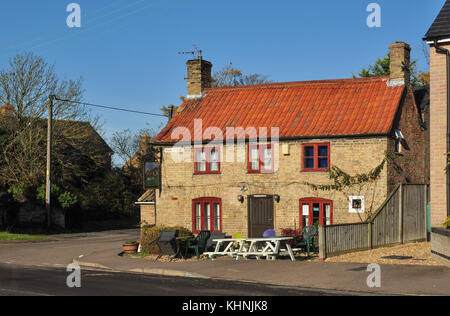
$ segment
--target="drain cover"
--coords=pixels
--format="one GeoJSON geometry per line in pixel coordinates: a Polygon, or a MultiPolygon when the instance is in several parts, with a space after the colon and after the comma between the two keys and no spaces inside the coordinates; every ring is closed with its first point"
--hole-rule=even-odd
{"type": "Polygon", "coordinates": [[[413,259],[413,257],[407,256],[397,256],[393,255],[395,256],[386,256],[381,258],[383,259],[387,259],[402,260],[406,260],[413,259]]]}

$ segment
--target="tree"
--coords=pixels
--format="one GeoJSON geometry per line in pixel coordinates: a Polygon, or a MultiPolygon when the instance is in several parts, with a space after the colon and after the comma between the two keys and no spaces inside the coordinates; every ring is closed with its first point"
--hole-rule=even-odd
{"type": "Polygon", "coordinates": [[[273,83],[273,81],[268,80],[268,76],[259,74],[252,74],[244,75],[240,69],[234,68],[231,64],[214,73],[212,87],[228,87],[232,86],[253,85],[273,83]]]}
{"type": "MultiPolygon", "coordinates": [[[[371,65],[366,68],[362,68],[358,75],[359,77],[364,78],[368,77],[385,76],[390,76],[390,57],[388,53],[385,57],[381,58],[377,58],[373,65],[371,65]]],[[[416,60],[411,62],[410,66],[411,78],[410,76],[411,84],[414,87],[428,85],[429,83],[429,73],[423,72],[417,70],[417,64],[418,60],[416,60]]]]}
{"type": "MultiPolygon", "coordinates": [[[[8,115],[1,115],[2,125],[2,134],[6,141],[2,142],[0,156],[0,183],[6,186],[38,186],[45,182],[47,125],[46,118],[49,99],[49,95],[56,95],[61,99],[72,101],[81,101],[83,96],[82,79],[74,80],[63,80],[58,77],[55,71],[55,67],[46,63],[43,59],[30,53],[16,55],[10,60],[8,69],[0,70],[0,104],[7,104],[13,111],[8,115]]],[[[85,107],[70,102],[54,101],[53,159],[54,171],[58,175],[57,179],[63,182],[62,175],[68,175],[81,179],[85,179],[95,168],[102,158],[96,145],[91,143],[92,129],[86,127],[86,123],[98,128],[98,120],[91,117],[85,107]]]]}

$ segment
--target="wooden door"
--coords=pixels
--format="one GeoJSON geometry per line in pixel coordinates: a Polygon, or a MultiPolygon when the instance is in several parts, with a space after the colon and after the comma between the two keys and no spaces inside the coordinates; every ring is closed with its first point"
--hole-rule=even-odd
{"type": "Polygon", "coordinates": [[[249,231],[248,234],[249,238],[257,238],[263,237],[263,233],[267,230],[274,229],[274,203],[273,196],[262,195],[260,196],[252,196],[248,198],[249,203],[248,208],[248,227],[249,231]]]}

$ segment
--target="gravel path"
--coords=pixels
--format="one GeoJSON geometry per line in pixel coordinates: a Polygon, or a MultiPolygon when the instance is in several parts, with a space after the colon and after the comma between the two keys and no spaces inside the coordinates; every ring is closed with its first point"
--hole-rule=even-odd
{"type": "Polygon", "coordinates": [[[352,253],[350,253],[326,259],[326,262],[341,262],[364,263],[392,264],[413,265],[442,266],[442,263],[440,263],[431,259],[431,243],[425,242],[421,242],[419,243],[411,243],[384,248],[379,248],[371,250],[352,253]],[[395,256],[405,257],[404,259],[389,259],[382,257],[395,256]],[[408,259],[406,257],[412,257],[408,259]]]}

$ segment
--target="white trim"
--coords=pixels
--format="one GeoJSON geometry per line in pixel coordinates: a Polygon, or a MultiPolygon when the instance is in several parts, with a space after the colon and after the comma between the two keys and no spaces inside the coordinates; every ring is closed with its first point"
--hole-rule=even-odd
{"type": "Polygon", "coordinates": [[[156,205],[156,203],[154,202],[136,202],[135,205],[156,205]]]}
{"type": "Polygon", "coordinates": [[[364,213],[365,211],[364,196],[349,196],[349,213],[364,213]],[[359,209],[354,209],[353,206],[353,200],[361,200],[361,208],[359,209]]]}
{"type": "MultiPolygon", "coordinates": [[[[437,43],[446,43],[450,42],[450,38],[446,38],[448,39],[442,39],[437,41],[437,43]]],[[[431,45],[435,43],[435,41],[427,41],[427,44],[431,45]]]]}

